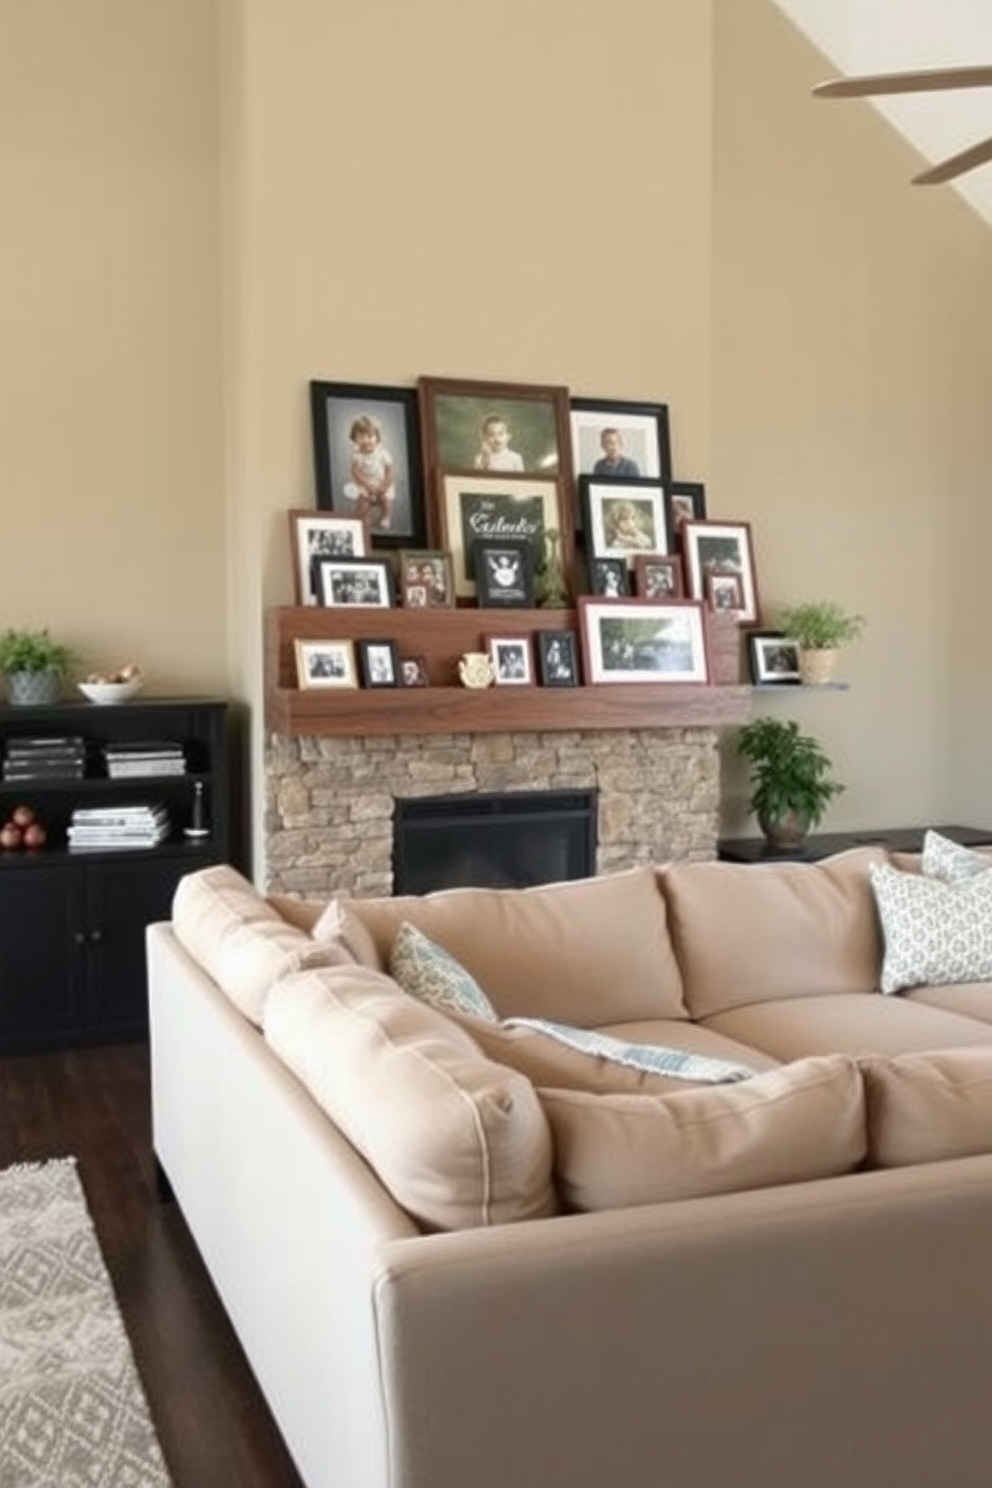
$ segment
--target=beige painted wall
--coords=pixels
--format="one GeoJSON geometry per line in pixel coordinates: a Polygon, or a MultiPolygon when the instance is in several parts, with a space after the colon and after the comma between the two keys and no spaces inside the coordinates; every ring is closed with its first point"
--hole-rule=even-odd
{"type": "MultiPolygon", "coordinates": [[[[322,0],[0,0],[0,182],[9,210],[0,239],[0,451],[8,564],[0,594],[0,624],[48,623],[96,660],[138,655],[157,690],[218,687],[252,704],[259,745],[261,609],[291,597],[285,509],[313,499],[306,387],[309,378],[410,384],[422,373],[566,383],[577,393],[668,401],[678,474],[707,479],[712,513],[753,521],[762,593],[769,604],[822,591],[867,612],[869,634],[848,656],[849,694],[779,700],[825,739],[849,788],[829,824],[992,818],[981,744],[991,719],[982,691],[986,498],[992,451],[982,418],[992,344],[989,233],[952,194],[910,192],[908,151],[868,109],[831,110],[807,97],[823,65],[766,0],[592,0],[565,24],[559,0],[511,0],[484,15],[456,0],[329,5],[322,0]]],[[[744,829],[739,772],[728,762],[728,827],[744,829]]]]}
{"type": "Polygon", "coordinates": [[[87,666],[139,661],[156,691],[228,689],[221,414],[216,46],[212,5],[192,0],[0,0],[0,497],[3,503],[0,627],[45,625],[80,652],[87,666]]]}

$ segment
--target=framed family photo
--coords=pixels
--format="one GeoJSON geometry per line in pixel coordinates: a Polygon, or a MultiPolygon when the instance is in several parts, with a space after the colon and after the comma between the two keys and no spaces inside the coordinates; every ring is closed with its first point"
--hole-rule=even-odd
{"type": "Polygon", "coordinates": [[[391,569],[387,560],[365,559],[319,558],[315,561],[315,584],[320,604],[327,607],[351,606],[392,607],[391,569]]]}
{"type": "Polygon", "coordinates": [[[422,377],[419,386],[426,468],[430,473],[467,470],[571,478],[568,389],[563,387],[422,377]]]}
{"type": "Polygon", "coordinates": [[[417,389],[320,381],[309,382],[317,508],[365,521],[371,542],[380,547],[421,546],[427,543],[417,389]]]}
{"type": "Polygon", "coordinates": [[[364,557],[369,549],[365,522],[355,517],[334,516],[308,509],[290,509],[289,516],[295,598],[297,605],[317,605],[318,597],[313,586],[313,560],[325,557],[364,557]]]}
{"type": "Polygon", "coordinates": [[[401,685],[399,645],[395,639],[359,639],[356,643],[362,685],[369,688],[386,687],[392,688],[401,685]]]}
{"type": "Polygon", "coordinates": [[[354,645],[351,640],[314,640],[296,639],[295,645],[298,685],[301,689],[318,688],[354,688],[358,686],[354,645]]]}
{"type": "Polygon", "coordinates": [[[697,601],[685,600],[663,603],[639,600],[613,600],[580,596],[578,602],[585,681],[592,683],[707,683],[709,672],[702,607],[697,601]]]}
{"type": "Polygon", "coordinates": [[[634,559],[635,591],[638,597],[653,599],[668,599],[685,597],[681,557],[671,554],[637,554],[634,559]]]}
{"type": "Polygon", "coordinates": [[[531,685],[534,681],[530,638],[526,636],[505,636],[491,635],[486,637],[486,647],[493,669],[495,685],[531,685]]]}
{"type": "Polygon", "coordinates": [[[750,523],[743,521],[720,522],[687,520],[681,528],[688,594],[694,599],[705,601],[709,598],[708,580],[738,577],[741,586],[740,603],[733,613],[739,621],[756,622],[759,618],[757,585],[750,523]]]}
{"type": "Polygon", "coordinates": [[[447,551],[432,549],[401,549],[398,555],[398,577],[399,597],[402,605],[409,608],[449,608],[455,605],[455,593],[451,557],[447,551]]]}
{"type": "Polygon", "coordinates": [[[506,607],[531,608],[534,604],[533,544],[528,540],[478,538],[474,540],[472,553],[478,603],[480,607],[506,607]]]}
{"type": "Polygon", "coordinates": [[[473,544],[478,539],[493,541],[526,540],[533,546],[535,574],[541,571],[546,532],[553,529],[561,534],[563,567],[567,573],[571,560],[570,534],[565,526],[564,485],[558,479],[465,472],[442,474],[436,477],[435,501],[432,511],[432,523],[439,545],[451,553],[456,597],[468,600],[476,596],[473,544]]]}
{"type": "Polygon", "coordinates": [[[574,687],[579,685],[578,645],[576,633],[571,630],[549,630],[537,632],[539,674],[542,685],[552,687],[574,687]]]}
{"type": "Polygon", "coordinates": [[[798,685],[801,681],[797,643],[776,631],[751,631],[748,636],[749,660],[753,685],[798,685]]]}
{"type": "MultiPolygon", "coordinates": [[[[667,488],[671,480],[671,456],[668,406],[660,403],[584,398],[571,398],[570,406],[571,450],[575,477],[586,475],[601,479],[655,479],[667,488]]],[[[582,522],[584,515],[581,510],[575,514],[577,522],[582,522]]]]}
{"type": "Polygon", "coordinates": [[[597,477],[583,476],[579,480],[580,497],[584,515],[587,551],[597,557],[623,556],[631,568],[636,553],[666,553],[669,548],[664,486],[659,482],[650,480],[604,480],[597,477]]]}

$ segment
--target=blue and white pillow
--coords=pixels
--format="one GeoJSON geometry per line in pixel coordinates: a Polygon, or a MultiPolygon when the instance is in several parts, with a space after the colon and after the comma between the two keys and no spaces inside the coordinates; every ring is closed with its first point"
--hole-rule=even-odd
{"type": "Polygon", "coordinates": [[[406,993],[444,1013],[460,1012],[495,1023],[499,1021],[498,1015],[483,990],[472,976],[453,956],[408,922],[402,922],[390,951],[389,973],[406,993]]]}
{"type": "Polygon", "coordinates": [[[963,882],[989,870],[992,866],[992,857],[987,853],[977,852],[961,845],[931,829],[925,833],[920,870],[925,876],[941,879],[947,882],[963,882]]]}
{"type": "Polygon", "coordinates": [[[913,986],[992,981],[992,875],[982,872],[958,882],[899,871],[889,865],[872,863],[869,872],[884,939],[884,955],[880,982],[881,992],[891,994],[913,986]]]}

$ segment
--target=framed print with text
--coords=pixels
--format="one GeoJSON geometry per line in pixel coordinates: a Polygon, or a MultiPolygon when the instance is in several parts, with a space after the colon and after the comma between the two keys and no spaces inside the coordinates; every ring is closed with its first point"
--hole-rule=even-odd
{"type": "Polygon", "coordinates": [[[451,552],[456,596],[460,599],[476,598],[473,547],[476,538],[489,541],[526,540],[533,546],[535,573],[542,571],[546,531],[553,529],[561,534],[563,568],[567,572],[571,563],[570,522],[564,511],[563,483],[555,479],[465,472],[441,474],[436,477],[435,500],[431,516],[438,545],[451,552]]]}

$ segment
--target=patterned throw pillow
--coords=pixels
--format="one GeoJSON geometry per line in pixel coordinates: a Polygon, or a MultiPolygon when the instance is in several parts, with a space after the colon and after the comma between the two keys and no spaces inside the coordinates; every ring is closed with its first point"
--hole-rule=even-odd
{"type": "Polygon", "coordinates": [[[914,986],[992,980],[992,874],[982,872],[964,881],[948,883],[940,879],[896,870],[888,865],[871,864],[869,871],[884,938],[884,952],[880,991],[890,994],[914,986]]]}
{"type": "Polygon", "coordinates": [[[442,1012],[457,1011],[494,1023],[499,1021],[497,1014],[485,993],[468,971],[445,950],[408,922],[403,921],[397,933],[390,952],[389,973],[405,992],[442,1012]]]}
{"type": "Polygon", "coordinates": [[[992,869],[992,857],[985,853],[973,851],[930,829],[925,833],[921,863],[921,870],[924,875],[941,879],[950,882],[961,882],[992,869]]]}

